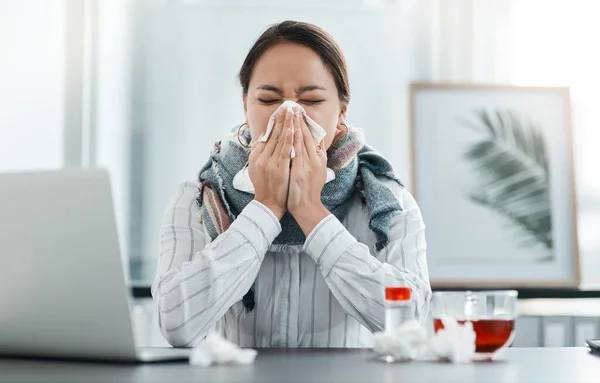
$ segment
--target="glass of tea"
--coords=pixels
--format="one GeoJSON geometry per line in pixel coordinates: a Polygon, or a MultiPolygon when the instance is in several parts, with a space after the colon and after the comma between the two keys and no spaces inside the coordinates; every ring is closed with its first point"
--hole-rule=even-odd
{"type": "Polygon", "coordinates": [[[517,314],[517,300],[518,292],[513,290],[500,290],[496,291],[439,291],[433,293],[432,304],[432,315],[436,332],[443,328],[442,317],[451,317],[460,323],[471,322],[476,335],[476,360],[487,360],[491,359],[512,342],[515,332],[515,321],[517,314]]]}

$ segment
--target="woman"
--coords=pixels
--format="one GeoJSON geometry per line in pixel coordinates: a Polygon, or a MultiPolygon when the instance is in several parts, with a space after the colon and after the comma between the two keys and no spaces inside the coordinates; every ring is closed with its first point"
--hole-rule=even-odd
{"type": "Polygon", "coordinates": [[[339,46],[327,32],[311,24],[287,21],[268,28],[255,43],[246,57],[239,73],[246,121],[234,129],[224,141],[216,144],[208,162],[200,172],[198,182],[184,182],[166,211],[161,230],[161,253],[152,293],[157,306],[161,331],[172,346],[194,347],[212,328],[240,346],[259,347],[370,347],[372,332],[384,329],[384,287],[388,285],[412,287],[416,318],[424,321],[429,310],[430,290],[425,252],[424,225],[417,204],[396,177],[390,163],[365,144],[361,129],[347,127],[345,120],[350,96],[345,60],[339,46]],[[315,142],[309,122],[319,125],[325,135],[321,141],[315,142]],[[296,102],[294,109],[278,108],[286,99],[296,102]],[[253,191],[240,187],[248,175],[253,191]],[[273,114],[272,131],[265,140],[267,126],[273,114]]]}

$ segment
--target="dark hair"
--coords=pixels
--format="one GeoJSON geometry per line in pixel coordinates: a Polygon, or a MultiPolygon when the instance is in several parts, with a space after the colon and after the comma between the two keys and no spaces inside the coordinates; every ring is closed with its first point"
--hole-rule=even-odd
{"type": "Polygon", "coordinates": [[[325,66],[333,77],[337,88],[340,101],[348,103],[350,99],[350,91],[347,71],[345,59],[340,47],[331,35],[321,28],[313,24],[302,22],[288,20],[271,26],[259,37],[250,50],[243,63],[238,76],[245,97],[248,93],[250,81],[255,65],[266,50],[280,43],[287,42],[295,43],[309,48],[319,55],[325,66]]]}

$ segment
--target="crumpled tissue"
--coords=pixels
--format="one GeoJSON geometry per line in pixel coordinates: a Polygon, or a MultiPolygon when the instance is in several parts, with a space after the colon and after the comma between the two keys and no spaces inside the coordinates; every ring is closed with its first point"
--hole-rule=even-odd
{"type": "MultiPolygon", "coordinates": [[[[306,119],[307,125],[313,135],[314,139],[317,143],[321,142],[326,135],[326,131],[318,124],[310,118],[302,106],[295,102],[290,100],[286,100],[278,107],[270,117],[265,134],[264,134],[260,140],[262,142],[267,142],[274,127],[276,120],[277,115],[280,109],[285,108],[290,112],[295,105],[298,109],[306,119]]],[[[292,160],[295,156],[294,148],[292,148],[291,155],[292,160]]]]}
{"type": "Polygon", "coordinates": [[[445,360],[454,363],[469,363],[475,358],[475,334],[471,321],[461,325],[455,319],[444,317],[442,321],[444,328],[437,331],[432,337],[428,337],[426,330],[416,320],[408,321],[394,331],[388,332],[379,332],[374,334],[374,352],[383,355],[390,355],[396,359],[406,361],[415,360],[426,361],[445,360]]]}
{"type": "MultiPolygon", "coordinates": [[[[326,131],[318,124],[310,118],[302,106],[291,100],[286,100],[276,109],[270,117],[265,133],[259,140],[261,142],[267,142],[273,129],[278,111],[282,108],[290,110],[295,106],[299,109],[305,118],[308,126],[311,131],[316,143],[321,142],[326,135],[326,131]]],[[[255,190],[250,178],[248,166],[244,166],[234,177],[233,182],[233,186],[238,190],[248,193],[254,194],[255,190]]],[[[335,179],[335,173],[331,168],[327,167],[326,172],[327,172],[325,184],[335,179]]],[[[291,155],[292,160],[295,156],[294,148],[292,148],[291,155]]]]}
{"type": "Polygon", "coordinates": [[[191,352],[189,360],[189,364],[206,367],[212,364],[220,364],[227,363],[247,365],[253,363],[258,352],[253,349],[243,349],[233,343],[226,340],[217,333],[208,333],[206,338],[197,345],[191,352]]]}

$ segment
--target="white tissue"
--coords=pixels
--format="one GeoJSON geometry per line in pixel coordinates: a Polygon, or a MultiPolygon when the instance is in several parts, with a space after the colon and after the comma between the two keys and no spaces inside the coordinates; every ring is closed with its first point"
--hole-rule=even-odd
{"type": "Polygon", "coordinates": [[[386,354],[391,355],[398,360],[412,360],[420,358],[429,352],[428,341],[426,331],[417,321],[408,321],[392,333],[386,332],[378,332],[374,334],[374,351],[380,354],[386,354]]]}
{"type": "MultiPolygon", "coordinates": [[[[295,105],[299,109],[305,118],[309,129],[310,129],[316,143],[319,143],[326,135],[326,131],[322,127],[309,117],[303,107],[295,102],[290,100],[286,100],[278,107],[270,117],[265,134],[260,140],[262,142],[267,142],[274,127],[277,115],[280,109],[283,108],[287,109],[290,112],[295,105]]],[[[293,147],[291,153],[291,158],[295,158],[295,152],[293,147]]]]}
{"type": "Polygon", "coordinates": [[[472,361],[475,356],[475,333],[469,321],[462,325],[450,318],[441,318],[445,328],[436,332],[431,338],[427,336],[426,330],[416,321],[408,321],[395,331],[389,332],[379,332],[374,334],[374,352],[383,355],[391,355],[397,360],[419,360],[423,361],[440,360],[448,360],[454,363],[467,363],[472,361]]]}
{"type": "MultiPolygon", "coordinates": [[[[326,131],[313,120],[309,117],[303,107],[295,102],[290,100],[286,100],[279,106],[271,116],[268,123],[266,131],[262,138],[261,137],[260,142],[267,142],[270,135],[273,129],[278,111],[282,108],[290,110],[296,105],[306,119],[308,127],[311,131],[316,143],[320,142],[326,135],[326,131]]],[[[249,175],[248,166],[245,166],[234,176],[233,183],[234,188],[244,192],[254,194],[255,190],[249,175]]],[[[335,178],[335,173],[331,168],[327,168],[326,183],[333,181],[335,178]]],[[[295,156],[295,152],[292,147],[291,156],[292,160],[295,156]]]]}
{"type": "MultiPolygon", "coordinates": [[[[234,177],[232,184],[235,189],[248,193],[255,194],[254,186],[249,175],[249,171],[248,166],[244,166],[234,177]]],[[[327,175],[325,183],[332,182],[335,178],[335,173],[332,169],[328,168],[326,170],[327,175]]]]}
{"type": "Polygon", "coordinates": [[[475,344],[476,336],[470,320],[461,325],[455,320],[448,318],[443,318],[442,321],[444,328],[439,330],[431,340],[430,345],[434,353],[439,357],[449,360],[454,363],[468,363],[474,358],[476,346],[475,344]]]}
{"type": "Polygon", "coordinates": [[[251,349],[243,349],[232,343],[226,340],[216,333],[209,333],[206,338],[197,345],[191,352],[189,361],[191,365],[196,365],[206,367],[212,364],[232,363],[245,365],[253,363],[258,351],[251,349]]]}

